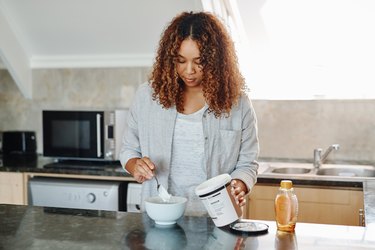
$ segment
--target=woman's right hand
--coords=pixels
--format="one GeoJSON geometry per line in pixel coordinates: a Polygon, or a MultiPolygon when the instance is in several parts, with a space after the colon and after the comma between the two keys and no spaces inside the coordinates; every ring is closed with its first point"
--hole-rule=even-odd
{"type": "Polygon", "coordinates": [[[141,158],[134,158],[129,160],[125,167],[133,176],[138,183],[142,183],[147,180],[152,179],[154,175],[153,172],[155,170],[155,166],[153,162],[147,157],[143,157],[141,158]]]}

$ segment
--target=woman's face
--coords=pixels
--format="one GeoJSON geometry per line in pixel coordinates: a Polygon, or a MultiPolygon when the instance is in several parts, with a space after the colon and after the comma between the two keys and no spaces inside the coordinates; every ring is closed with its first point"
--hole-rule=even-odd
{"type": "Polygon", "coordinates": [[[177,65],[177,72],[187,87],[200,87],[203,75],[202,68],[200,61],[200,52],[197,43],[189,38],[184,40],[181,44],[179,51],[177,65]]]}

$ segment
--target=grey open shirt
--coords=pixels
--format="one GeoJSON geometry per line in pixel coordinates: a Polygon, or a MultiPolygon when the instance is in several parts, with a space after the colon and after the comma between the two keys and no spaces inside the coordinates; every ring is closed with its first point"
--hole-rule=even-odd
{"type": "MultiPolygon", "coordinates": [[[[204,147],[204,153],[207,175],[208,179],[209,178],[225,173],[229,173],[233,179],[240,179],[247,185],[248,191],[256,184],[258,166],[257,159],[259,151],[259,145],[257,131],[257,122],[255,113],[250,100],[246,95],[242,95],[237,105],[233,107],[228,118],[222,117],[216,119],[213,113],[209,113],[207,105],[202,119],[205,142],[204,147]]],[[[124,134],[120,156],[120,160],[123,167],[129,159],[139,157],[147,156],[153,161],[157,168],[157,173],[159,181],[164,187],[168,189],[168,181],[171,158],[173,132],[177,114],[176,107],[165,109],[156,101],[152,100],[152,89],[147,82],[139,86],[137,91],[127,119],[127,128],[124,134]]],[[[141,210],[144,210],[144,201],[147,197],[157,195],[156,184],[153,180],[143,182],[141,210]]]]}

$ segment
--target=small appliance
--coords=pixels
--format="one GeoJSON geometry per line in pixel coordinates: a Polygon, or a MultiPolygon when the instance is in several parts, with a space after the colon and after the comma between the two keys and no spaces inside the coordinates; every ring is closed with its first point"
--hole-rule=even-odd
{"type": "Polygon", "coordinates": [[[37,162],[37,155],[36,151],[37,147],[36,136],[34,131],[3,131],[2,136],[3,165],[9,167],[35,167],[37,162]]]}
{"type": "Polygon", "coordinates": [[[52,157],[61,160],[71,159],[75,160],[116,161],[118,159],[123,133],[126,127],[126,118],[128,110],[98,111],[82,111],[72,110],[68,111],[62,110],[45,110],[42,115],[43,119],[43,155],[47,157],[52,157]]]}

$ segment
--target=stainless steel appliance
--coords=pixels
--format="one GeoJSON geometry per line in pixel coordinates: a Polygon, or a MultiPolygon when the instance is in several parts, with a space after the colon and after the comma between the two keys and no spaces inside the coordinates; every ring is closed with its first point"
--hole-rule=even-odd
{"type": "Polygon", "coordinates": [[[58,208],[84,209],[93,210],[120,211],[139,212],[140,196],[141,184],[115,181],[87,180],[58,178],[40,177],[35,177],[29,180],[29,205],[58,208]]]}
{"type": "Polygon", "coordinates": [[[127,212],[140,212],[141,194],[142,184],[136,183],[129,183],[127,187],[127,194],[126,198],[127,204],[127,212]]]}
{"type": "Polygon", "coordinates": [[[42,115],[43,117],[43,155],[47,157],[52,157],[60,159],[95,160],[110,161],[118,159],[123,133],[126,127],[126,122],[127,110],[103,111],[77,111],[45,110],[42,115]]]}
{"type": "Polygon", "coordinates": [[[0,132],[0,167],[3,167],[3,163],[2,148],[2,136],[3,132],[1,130],[0,132]]]}
{"type": "Polygon", "coordinates": [[[2,137],[3,133],[4,132],[0,131],[0,156],[2,153],[2,137]]]}
{"type": "Polygon", "coordinates": [[[24,167],[29,166],[36,166],[37,156],[36,150],[37,148],[36,136],[34,131],[4,131],[2,134],[2,145],[3,159],[4,165],[9,167],[16,166],[20,166],[24,167]]]}

